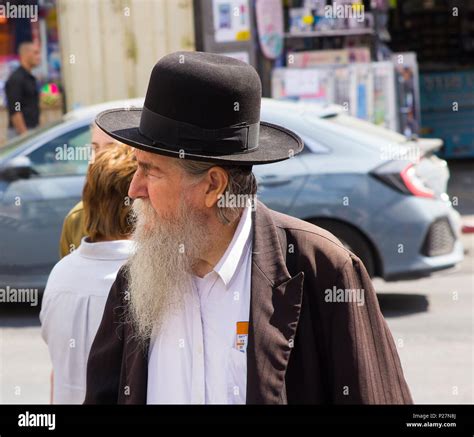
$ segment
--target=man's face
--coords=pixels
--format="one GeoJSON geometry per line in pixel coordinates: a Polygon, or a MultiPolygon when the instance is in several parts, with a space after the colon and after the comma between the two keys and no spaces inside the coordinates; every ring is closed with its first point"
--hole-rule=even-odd
{"type": "Polygon", "coordinates": [[[186,202],[193,202],[192,207],[196,208],[202,198],[199,192],[198,186],[192,185],[181,168],[176,163],[177,158],[172,158],[143,151],[136,149],[135,154],[138,166],[129,188],[129,196],[134,199],[139,198],[146,202],[149,201],[159,219],[168,221],[173,219],[177,215],[184,195],[186,198],[186,202]]]}
{"type": "Polygon", "coordinates": [[[31,45],[28,51],[28,61],[32,69],[33,68],[34,68],[41,64],[41,53],[39,47],[36,45],[31,45]]]}
{"type": "Polygon", "coordinates": [[[211,241],[204,197],[206,184],[193,181],[178,164],[177,159],[135,150],[138,167],[129,188],[129,196],[134,199],[133,206],[135,228],[133,235],[136,251],[127,264],[130,299],[131,319],[137,331],[137,338],[144,340],[149,339],[153,327],[162,323],[164,319],[172,310],[180,307],[185,292],[191,288],[191,275],[196,261],[210,251],[211,241]]]}
{"type": "Polygon", "coordinates": [[[94,154],[96,154],[107,147],[109,147],[117,145],[117,141],[111,137],[102,130],[95,124],[92,129],[92,135],[91,142],[94,154]]]}

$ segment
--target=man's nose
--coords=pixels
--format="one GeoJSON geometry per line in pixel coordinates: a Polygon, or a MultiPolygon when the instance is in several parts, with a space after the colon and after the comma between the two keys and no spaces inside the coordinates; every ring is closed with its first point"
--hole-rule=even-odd
{"type": "Polygon", "coordinates": [[[147,192],[146,184],[144,178],[140,175],[140,171],[138,169],[134,174],[134,175],[130,184],[128,192],[128,196],[133,199],[140,198],[144,198],[148,197],[147,192]]]}

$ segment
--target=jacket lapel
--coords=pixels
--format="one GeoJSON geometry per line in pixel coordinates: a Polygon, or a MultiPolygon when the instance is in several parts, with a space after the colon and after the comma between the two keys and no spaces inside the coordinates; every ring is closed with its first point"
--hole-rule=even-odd
{"type": "Polygon", "coordinates": [[[256,211],[253,218],[253,243],[249,332],[247,352],[247,387],[246,400],[247,404],[272,404],[287,403],[285,388],[285,375],[301,308],[304,272],[300,272],[292,278],[286,266],[284,253],[287,251],[278,237],[278,228],[274,225],[271,215],[271,211],[258,201],[256,211]]]}

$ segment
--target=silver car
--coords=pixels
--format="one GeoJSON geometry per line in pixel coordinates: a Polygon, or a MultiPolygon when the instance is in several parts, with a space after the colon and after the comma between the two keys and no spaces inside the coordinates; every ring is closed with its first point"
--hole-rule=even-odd
{"type": "MultiPolygon", "coordinates": [[[[460,216],[452,207],[446,192],[449,175],[446,163],[432,153],[441,145],[438,140],[409,141],[403,136],[349,116],[339,107],[319,107],[313,105],[262,99],[262,120],[282,125],[298,133],[306,144],[302,153],[284,162],[253,167],[259,183],[259,198],[271,208],[309,221],[329,230],[362,259],[370,274],[389,280],[417,277],[454,266],[463,259],[463,249],[460,242],[460,216]]],[[[0,286],[43,288],[52,267],[58,260],[59,237],[65,215],[80,198],[87,169],[91,123],[98,112],[114,107],[141,107],[143,98],[98,105],[74,111],[47,128],[40,129],[0,149],[0,286]]]]}

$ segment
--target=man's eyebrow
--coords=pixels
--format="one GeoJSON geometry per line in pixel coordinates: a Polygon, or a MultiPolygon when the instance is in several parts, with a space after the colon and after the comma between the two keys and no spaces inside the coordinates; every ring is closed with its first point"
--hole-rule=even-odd
{"type": "Polygon", "coordinates": [[[145,170],[152,170],[162,171],[161,168],[155,165],[150,163],[137,160],[138,165],[144,169],[145,170]]]}

